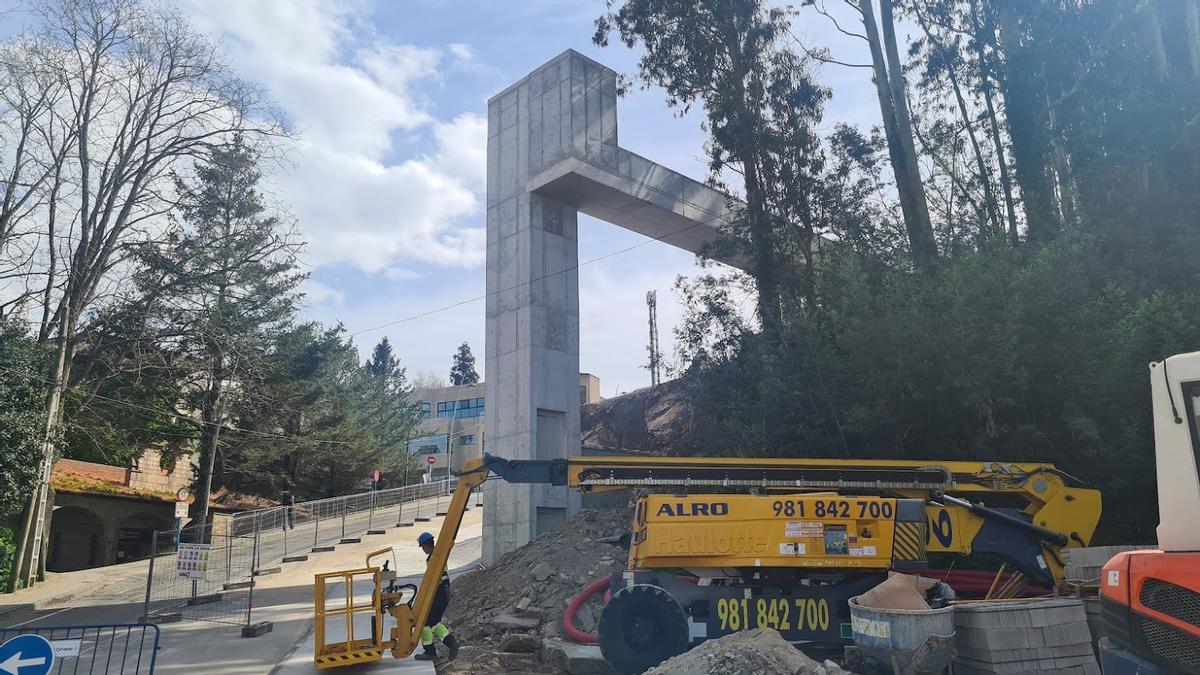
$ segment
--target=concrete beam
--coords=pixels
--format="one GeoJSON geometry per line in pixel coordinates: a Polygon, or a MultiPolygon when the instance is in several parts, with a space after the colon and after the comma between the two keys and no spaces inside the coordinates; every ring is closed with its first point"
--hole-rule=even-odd
{"type": "MultiPolygon", "coordinates": [[[[485,430],[489,453],[513,459],[555,459],[580,453],[579,412],[579,364],[578,215],[579,211],[697,254],[716,239],[738,206],[727,195],[618,146],[615,72],[569,49],[488,101],[488,137],[485,379],[487,400],[485,430]]],[[[484,485],[483,561],[489,564],[543,532],[555,529],[580,508],[580,495],[561,486],[514,485],[491,480],[484,485]]]]}

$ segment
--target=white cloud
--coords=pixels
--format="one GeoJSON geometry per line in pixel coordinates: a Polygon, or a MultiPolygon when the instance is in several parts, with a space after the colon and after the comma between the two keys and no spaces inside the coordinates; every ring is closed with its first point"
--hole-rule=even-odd
{"type": "Polygon", "coordinates": [[[439,149],[438,153],[434,159],[436,166],[448,174],[457,177],[478,190],[482,190],[486,182],[487,143],[487,122],[484,117],[471,113],[465,113],[458,116],[448,123],[440,123],[435,126],[434,133],[439,149]]]}
{"type": "Polygon", "coordinates": [[[384,276],[391,281],[403,281],[420,279],[425,276],[417,271],[401,267],[392,267],[383,271],[384,276]]]}
{"type": "Polygon", "coordinates": [[[451,54],[456,58],[458,62],[464,65],[475,63],[476,58],[474,53],[470,46],[462,43],[450,43],[447,47],[451,54]]]}
{"type": "Polygon", "coordinates": [[[445,58],[463,61],[472,54],[466,45],[431,47],[398,44],[375,38],[357,12],[364,6],[336,0],[290,0],[286,2],[247,2],[243,0],[176,0],[201,31],[222,35],[236,70],[262,83],[302,134],[289,157],[293,167],[272,176],[282,201],[291,207],[309,244],[305,260],[314,265],[348,264],[373,273],[407,260],[459,267],[483,264],[485,239],[480,225],[481,193],[486,162],[486,123],[476,115],[464,114],[449,120],[436,119],[419,88],[435,81],[445,58]],[[434,148],[423,154],[407,144],[425,136],[432,140],[434,148]]]}
{"type": "Polygon", "coordinates": [[[301,287],[301,291],[304,293],[306,302],[309,306],[316,305],[342,305],[345,300],[345,294],[342,292],[310,278],[305,280],[301,287]]]}

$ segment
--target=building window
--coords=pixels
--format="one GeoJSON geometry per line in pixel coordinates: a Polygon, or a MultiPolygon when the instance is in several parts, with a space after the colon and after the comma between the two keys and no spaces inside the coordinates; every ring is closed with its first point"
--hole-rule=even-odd
{"type": "Polygon", "coordinates": [[[471,446],[475,444],[475,434],[466,434],[461,436],[459,444],[462,446],[471,446]]]}
{"type": "Polygon", "coordinates": [[[587,385],[583,384],[579,385],[580,393],[580,401],[581,405],[586,404],[588,399],[587,392],[587,385]]]}
{"type": "Polygon", "coordinates": [[[448,418],[452,417],[457,419],[481,417],[484,413],[484,398],[475,398],[456,401],[443,402],[437,403],[437,418],[448,418]]]}
{"type": "Polygon", "coordinates": [[[423,419],[429,419],[431,416],[431,403],[423,401],[419,403],[420,409],[420,417],[423,419]]]}
{"type": "Polygon", "coordinates": [[[436,434],[419,437],[412,440],[408,447],[410,452],[416,455],[438,454],[447,452],[447,437],[443,434],[436,434]]]}

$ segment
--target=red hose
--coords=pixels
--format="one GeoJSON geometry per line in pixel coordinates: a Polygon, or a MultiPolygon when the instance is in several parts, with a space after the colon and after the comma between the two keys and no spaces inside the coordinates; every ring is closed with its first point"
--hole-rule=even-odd
{"type": "MultiPolygon", "coordinates": [[[[604,577],[594,582],[587,587],[570,602],[564,615],[563,622],[564,634],[571,640],[580,644],[598,644],[598,639],[596,635],[578,630],[574,625],[574,619],[578,610],[590,597],[598,592],[600,588],[605,588],[603,603],[607,605],[612,596],[610,577],[604,577]]],[[[699,580],[694,577],[679,575],[680,579],[697,585],[699,580]]]]}
{"type": "Polygon", "coordinates": [[[566,637],[575,642],[581,644],[593,645],[599,643],[596,635],[578,630],[574,624],[575,615],[578,610],[590,597],[598,592],[603,588],[607,588],[610,583],[610,578],[606,576],[594,582],[572,599],[567,608],[563,620],[563,627],[566,637]]]}

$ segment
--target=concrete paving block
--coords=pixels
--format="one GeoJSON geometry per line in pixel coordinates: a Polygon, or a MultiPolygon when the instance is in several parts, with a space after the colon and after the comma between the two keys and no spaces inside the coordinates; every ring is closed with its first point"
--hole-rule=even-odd
{"type": "Polygon", "coordinates": [[[1091,635],[1086,621],[1082,621],[1044,627],[1041,630],[1045,646],[1073,645],[1091,642],[1091,635]]]}
{"type": "Polygon", "coordinates": [[[177,623],[182,621],[182,613],[178,612],[171,612],[139,617],[138,622],[142,624],[150,623],[157,624],[177,623]]]}
{"type": "Polygon", "coordinates": [[[1030,660],[1000,663],[989,663],[959,656],[952,660],[953,670],[956,675],[963,673],[1020,673],[1043,672],[1055,672],[1055,666],[1052,659],[1048,665],[1039,660],[1030,660]]]}
{"type": "Polygon", "coordinates": [[[1082,667],[1094,666],[1096,663],[1095,657],[1089,653],[1087,656],[1067,657],[1056,657],[1054,660],[1056,668],[1065,668],[1077,666],[1082,667]]]}
{"type": "Polygon", "coordinates": [[[1018,661],[1035,660],[1040,657],[1037,649],[992,650],[964,645],[960,642],[956,642],[956,650],[961,657],[968,658],[981,663],[1002,663],[1018,661]]]}
{"type": "Polygon", "coordinates": [[[269,621],[263,621],[242,627],[241,636],[250,638],[259,637],[265,634],[270,633],[273,629],[273,623],[269,621]]]}
{"type": "Polygon", "coordinates": [[[185,603],[189,606],[193,606],[214,603],[221,601],[223,597],[223,593],[214,593],[212,594],[197,596],[189,598],[185,603]]]}
{"type": "Polygon", "coordinates": [[[1078,600],[1070,600],[1068,604],[1061,604],[1057,602],[1053,605],[1031,608],[1028,611],[1033,626],[1038,627],[1056,625],[1084,618],[1082,602],[1078,600]]]}
{"type": "Polygon", "coordinates": [[[1068,645],[1056,647],[1042,648],[1037,650],[1039,658],[1046,658],[1083,657],[1094,656],[1091,643],[1081,643],[1083,644],[1068,645]]]}

